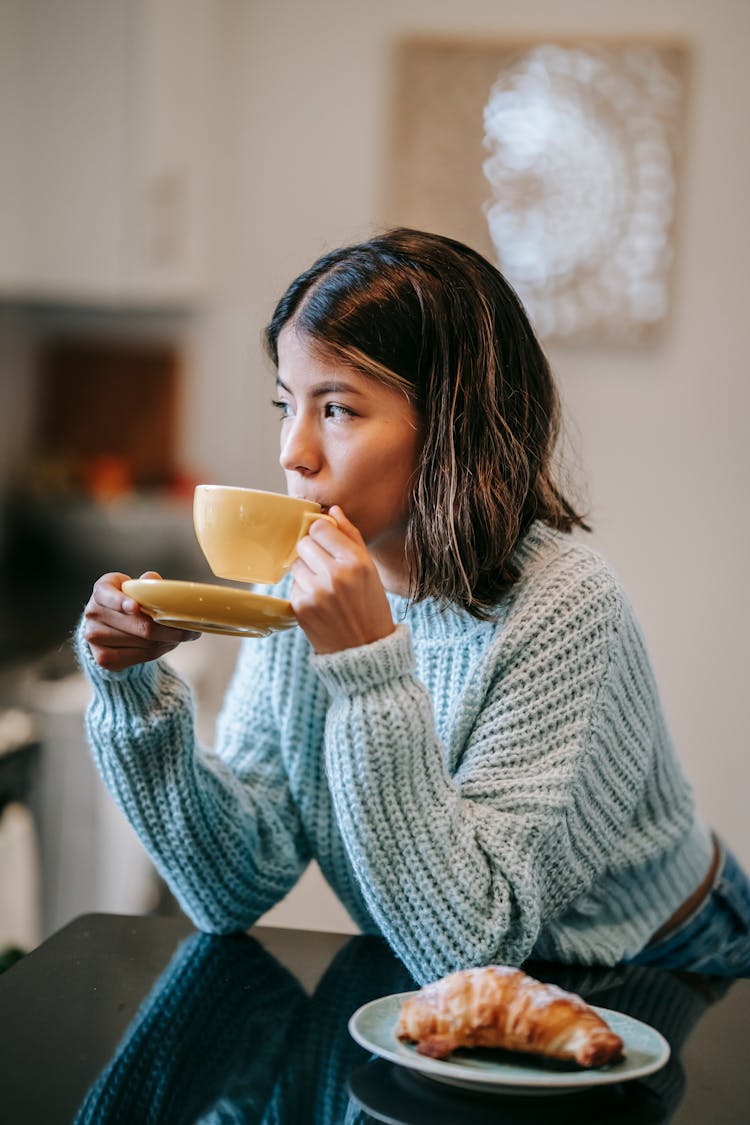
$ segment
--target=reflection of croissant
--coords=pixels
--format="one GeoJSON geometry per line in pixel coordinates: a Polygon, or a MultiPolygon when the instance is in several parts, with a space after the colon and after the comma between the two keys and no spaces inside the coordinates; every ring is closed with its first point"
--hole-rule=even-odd
{"type": "Polygon", "coordinates": [[[622,1041],[584,1000],[575,994],[531,978],[518,969],[502,966],[490,966],[456,972],[424,987],[404,1002],[395,1034],[400,1040],[417,1042],[418,1053],[442,1059],[459,1047],[496,1047],[538,1054],[551,1058],[574,1061],[584,1067],[597,1067],[622,1059],[622,1041]]]}

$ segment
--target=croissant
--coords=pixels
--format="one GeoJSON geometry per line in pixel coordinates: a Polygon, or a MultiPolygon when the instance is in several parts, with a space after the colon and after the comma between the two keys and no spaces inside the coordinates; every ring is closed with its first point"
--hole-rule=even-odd
{"type": "Polygon", "coordinates": [[[404,1001],[395,1033],[400,1040],[416,1042],[418,1053],[436,1058],[445,1058],[458,1047],[494,1047],[537,1054],[554,1059],[573,1061],[583,1067],[596,1067],[619,1061],[623,1056],[623,1042],[583,999],[554,985],[540,982],[513,967],[489,966],[458,971],[427,985],[404,1001]]]}

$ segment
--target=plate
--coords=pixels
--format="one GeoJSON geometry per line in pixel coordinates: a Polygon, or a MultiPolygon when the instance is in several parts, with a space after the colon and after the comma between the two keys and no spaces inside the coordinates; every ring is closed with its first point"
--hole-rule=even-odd
{"type": "Polygon", "coordinates": [[[514,1056],[498,1060],[499,1053],[483,1050],[464,1050],[443,1061],[418,1054],[415,1046],[397,1041],[394,1033],[403,1000],[415,993],[405,992],[391,995],[369,1002],[355,1012],[349,1022],[349,1032],[360,1045],[383,1058],[415,1071],[433,1080],[468,1089],[505,1092],[558,1093],[622,1082],[646,1076],[663,1067],[670,1056],[670,1047],[661,1034],[649,1025],[623,1013],[600,1007],[593,1008],[623,1040],[625,1056],[622,1061],[608,1067],[595,1069],[558,1070],[542,1064],[533,1056],[514,1056]]]}
{"type": "Polygon", "coordinates": [[[264,637],[275,631],[292,628],[297,624],[291,605],[287,600],[233,587],[194,582],[158,579],[131,579],[123,582],[122,591],[137,602],[143,611],[161,624],[195,631],[254,637],[264,637]]]}

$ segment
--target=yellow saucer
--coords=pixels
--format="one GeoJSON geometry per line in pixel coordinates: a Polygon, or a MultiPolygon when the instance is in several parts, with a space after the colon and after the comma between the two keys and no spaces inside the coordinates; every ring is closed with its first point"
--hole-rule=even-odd
{"type": "Polygon", "coordinates": [[[297,624],[290,602],[283,599],[255,593],[244,589],[194,582],[157,579],[134,579],[123,582],[122,591],[137,602],[143,611],[161,624],[195,631],[254,637],[264,637],[277,630],[289,629],[297,624]]]}

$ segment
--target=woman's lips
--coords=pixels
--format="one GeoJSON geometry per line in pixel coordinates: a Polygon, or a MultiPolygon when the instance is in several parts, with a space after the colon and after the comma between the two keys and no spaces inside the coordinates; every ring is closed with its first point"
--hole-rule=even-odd
{"type": "Polygon", "coordinates": [[[332,505],[325,502],[314,497],[308,496],[300,496],[295,498],[317,504],[326,513],[332,505]]]}
{"type": "Polygon", "coordinates": [[[323,513],[328,513],[330,509],[333,505],[311,496],[294,495],[290,493],[291,498],[307,502],[317,504],[323,513]]]}

